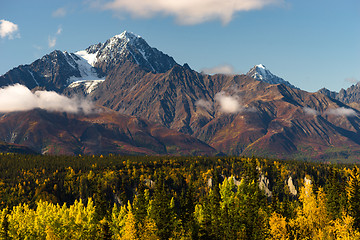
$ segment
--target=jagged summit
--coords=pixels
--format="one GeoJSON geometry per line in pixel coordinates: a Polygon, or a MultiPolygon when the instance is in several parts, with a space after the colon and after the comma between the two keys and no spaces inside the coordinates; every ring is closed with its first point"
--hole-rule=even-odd
{"type": "Polygon", "coordinates": [[[255,65],[246,75],[251,77],[259,81],[268,82],[266,83],[273,84],[283,84],[288,86],[292,88],[296,88],[296,87],[283,79],[273,74],[262,64],[257,64],[259,65],[255,65]]]}
{"type": "Polygon", "coordinates": [[[152,47],[140,36],[130,32],[125,31],[120,34],[114,36],[103,43],[99,43],[91,46],[84,50],[76,52],[77,55],[87,60],[90,65],[102,69],[104,73],[108,73],[114,67],[120,63],[129,60],[137,64],[146,70],[156,73],[160,73],[165,72],[172,68],[176,63],[173,58],[152,47]]]}
{"type": "Polygon", "coordinates": [[[135,39],[142,38],[140,35],[137,35],[131,32],[125,30],[125,31],[120,34],[114,36],[113,38],[117,38],[122,39],[129,41],[134,41],[135,39]]]}

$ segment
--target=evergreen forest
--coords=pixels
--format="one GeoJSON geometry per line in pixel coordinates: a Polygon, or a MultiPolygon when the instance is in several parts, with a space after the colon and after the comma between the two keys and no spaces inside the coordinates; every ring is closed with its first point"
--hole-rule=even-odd
{"type": "Polygon", "coordinates": [[[160,156],[122,156],[116,155],[102,156],[50,156],[11,154],[2,153],[0,157],[0,239],[137,239],[262,239],[360,239],[360,168],[356,165],[350,165],[289,161],[251,157],[182,157],[160,156]]]}

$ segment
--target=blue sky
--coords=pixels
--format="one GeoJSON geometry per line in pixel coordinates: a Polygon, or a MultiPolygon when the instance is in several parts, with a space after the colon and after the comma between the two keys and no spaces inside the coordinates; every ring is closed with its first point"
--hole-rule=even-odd
{"type": "Polygon", "coordinates": [[[56,49],[72,52],[84,49],[90,45],[101,42],[125,30],[141,35],[150,45],[172,56],[180,64],[188,63],[192,68],[199,71],[220,66],[225,66],[237,73],[245,73],[254,65],[262,63],[276,75],[307,91],[316,91],[323,87],[338,91],[342,88],[346,88],[360,80],[360,0],[181,0],[85,0],[81,1],[55,0],[0,0],[0,69],[0,75],[21,64],[27,64],[56,49]]]}

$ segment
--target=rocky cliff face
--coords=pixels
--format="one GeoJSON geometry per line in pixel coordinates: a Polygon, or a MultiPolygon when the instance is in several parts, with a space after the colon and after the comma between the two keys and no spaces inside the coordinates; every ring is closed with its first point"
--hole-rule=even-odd
{"type": "Polygon", "coordinates": [[[322,93],[330,97],[340,101],[347,104],[352,103],[360,103],[360,83],[357,83],[346,89],[341,89],[339,92],[331,91],[325,88],[320,89],[320,90],[317,92],[322,93]]]}

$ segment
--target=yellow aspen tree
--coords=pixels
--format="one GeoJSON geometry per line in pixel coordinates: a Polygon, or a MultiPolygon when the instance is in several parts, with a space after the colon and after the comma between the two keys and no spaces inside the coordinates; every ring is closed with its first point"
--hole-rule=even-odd
{"type": "Polygon", "coordinates": [[[116,239],[121,239],[122,234],[124,226],[126,221],[127,211],[127,207],[125,206],[121,206],[119,210],[115,203],[114,206],[112,210],[111,221],[110,225],[110,229],[113,235],[113,238],[116,239]]]}
{"type": "Polygon", "coordinates": [[[287,226],[286,218],[282,216],[282,215],[275,212],[273,212],[269,219],[270,231],[270,239],[275,240],[288,240],[289,238],[289,234],[288,234],[286,226],[287,226]]]}
{"type": "Polygon", "coordinates": [[[8,218],[8,209],[6,208],[7,209],[0,210],[0,239],[8,239],[8,223],[9,225],[8,218]]]}
{"type": "Polygon", "coordinates": [[[329,223],[330,221],[327,215],[326,209],[325,198],[325,194],[321,188],[319,188],[318,194],[317,198],[313,192],[312,184],[306,181],[304,185],[300,190],[300,196],[299,198],[301,205],[297,210],[296,218],[289,221],[289,224],[292,230],[291,234],[295,236],[295,239],[326,239],[326,236],[329,235],[329,223]]]}
{"type": "Polygon", "coordinates": [[[332,234],[333,232],[333,239],[345,240],[360,239],[360,233],[353,227],[354,219],[343,211],[342,213],[342,217],[335,220],[333,223],[332,234]]]}
{"type": "Polygon", "coordinates": [[[138,235],[140,236],[140,240],[157,240],[159,239],[156,234],[157,228],[156,229],[156,224],[153,219],[152,219],[149,217],[147,217],[143,225],[142,226],[142,232],[138,235]]]}
{"type": "Polygon", "coordinates": [[[132,207],[129,201],[128,204],[128,211],[126,217],[125,225],[124,225],[122,237],[121,239],[126,240],[135,240],[137,235],[136,230],[136,221],[133,213],[132,212],[132,207]]]}

